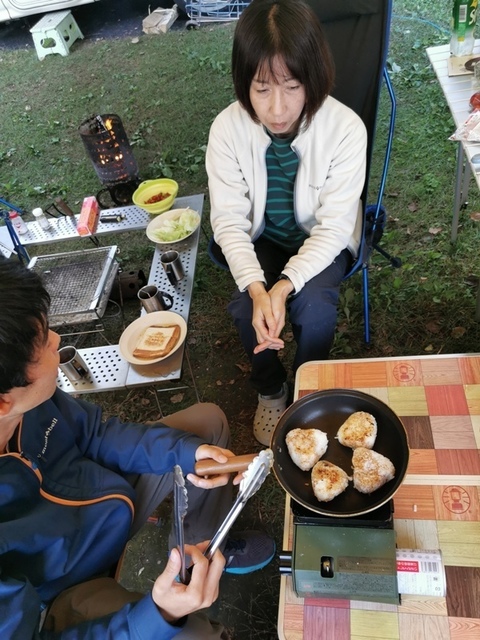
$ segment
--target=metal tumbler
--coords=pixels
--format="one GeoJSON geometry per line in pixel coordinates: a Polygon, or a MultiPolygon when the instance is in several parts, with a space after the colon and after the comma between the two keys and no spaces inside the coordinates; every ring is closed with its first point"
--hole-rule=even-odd
{"type": "Polygon", "coordinates": [[[72,382],[80,380],[83,378],[87,377],[89,372],[88,367],[74,346],[65,346],[58,350],[60,358],[59,367],[68,379],[72,382]]]}
{"type": "Polygon", "coordinates": [[[173,305],[173,299],[171,295],[158,289],[157,285],[148,285],[143,287],[138,291],[137,296],[147,313],[164,310],[169,310],[173,305]]]}
{"type": "Polygon", "coordinates": [[[178,251],[174,250],[169,250],[161,255],[160,259],[163,267],[169,280],[171,284],[175,286],[185,275],[178,251]]]}

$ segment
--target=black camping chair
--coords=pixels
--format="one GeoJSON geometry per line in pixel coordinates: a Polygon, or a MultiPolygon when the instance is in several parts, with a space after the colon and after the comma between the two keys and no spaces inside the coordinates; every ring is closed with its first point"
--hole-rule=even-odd
{"type": "Polygon", "coordinates": [[[386,220],[386,211],[382,204],[392,144],[396,110],[396,100],[386,67],[393,0],[306,0],[318,16],[332,51],[336,69],[336,80],[332,96],[351,108],[362,118],[368,132],[367,171],[362,197],[364,220],[361,245],[357,259],[345,279],[361,270],[363,282],[364,335],[366,344],[370,342],[370,319],[368,267],[372,251],[376,250],[389,260],[393,267],[401,267],[401,260],[391,256],[379,246],[386,220]],[[375,204],[368,205],[368,196],[371,164],[374,146],[380,95],[383,85],[387,90],[390,102],[390,110],[387,137],[385,145],[383,166],[375,204]]]}
{"type": "MultiPolygon", "coordinates": [[[[370,342],[370,321],[368,268],[372,251],[376,250],[389,260],[393,267],[401,266],[400,260],[391,256],[379,246],[386,219],[386,211],[382,204],[392,144],[396,110],[396,100],[386,67],[392,8],[392,0],[306,0],[318,16],[332,51],[335,64],[335,85],[332,95],[355,111],[363,119],[368,135],[366,178],[362,194],[364,217],[361,245],[357,259],[344,280],[362,270],[363,291],[364,335],[366,344],[370,342]],[[375,204],[367,204],[370,173],[375,137],[380,95],[382,86],[386,86],[390,102],[390,113],[382,172],[375,204]]],[[[219,267],[228,268],[220,248],[211,237],[208,249],[209,256],[219,267]]]]}

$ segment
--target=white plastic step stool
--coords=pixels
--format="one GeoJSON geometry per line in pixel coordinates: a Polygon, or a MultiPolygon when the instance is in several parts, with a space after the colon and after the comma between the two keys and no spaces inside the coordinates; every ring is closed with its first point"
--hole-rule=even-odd
{"type": "Polygon", "coordinates": [[[43,60],[47,54],[55,53],[59,53],[63,56],[68,56],[70,47],[78,38],[83,39],[84,37],[70,11],[69,10],[46,14],[41,20],[30,29],[36,49],[39,60],[43,60]]]}

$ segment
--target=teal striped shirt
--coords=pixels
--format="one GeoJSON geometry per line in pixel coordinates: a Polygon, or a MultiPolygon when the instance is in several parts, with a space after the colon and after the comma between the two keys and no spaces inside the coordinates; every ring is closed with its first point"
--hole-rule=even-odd
{"type": "Polygon", "coordinates": [[[290,145],[294,137],[288,138],[278,138],[269,133],[272,141],[266,153],[266,161],[268,181],[267,186],[267,197],[265,215],[265,228],[262,236],[287,249],[296,250],[302,245],[307,235],[297,226],[294,215],[294,186],[299,162],[297,154],[293,151],[290,145]]]}

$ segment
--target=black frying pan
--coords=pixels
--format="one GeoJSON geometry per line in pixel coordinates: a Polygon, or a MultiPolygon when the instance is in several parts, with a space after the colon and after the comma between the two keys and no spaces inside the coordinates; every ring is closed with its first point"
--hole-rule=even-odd
{"type": "Polygon", "coordinates": [[[281,417],[274,431],[271,446],[274,456],[273,470],[280,484],[291,497],[306,508],[322,515],[337,517],[351,517],[367,513],[381,506],[393,496],[400,486],[406,473],[409,459],[409,450],[406,432],[402,423],[398,417],[386,404],[374,397],[359,391],[344,389],[331,389],[312,393],[294,402],[281,417]],[[364,411],[372,414],[377,421],[378,433],[373,449],[389,458],[395,466],[395,478],[376,491],[370,494],[363,494],[354,489],[352,481],[344,492],[329,502],[319,502],[314,495],[309,472],[302,471],[292,462],[286,446],[285,439],[288,432],[295,428],[317,428],[327,433],[329,444],[326,452],[322,459],[329,461],[344,469],[350,477],[353,473],[351,462],[353,450],[343,446],[335,438],[339,428],[350,415],[358,411],[364,411]]]}

